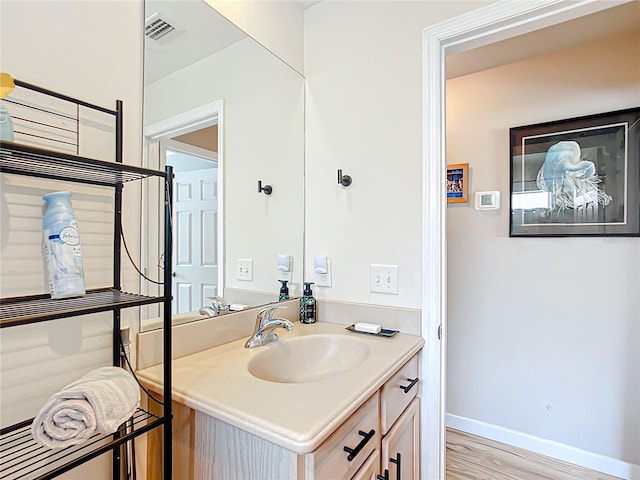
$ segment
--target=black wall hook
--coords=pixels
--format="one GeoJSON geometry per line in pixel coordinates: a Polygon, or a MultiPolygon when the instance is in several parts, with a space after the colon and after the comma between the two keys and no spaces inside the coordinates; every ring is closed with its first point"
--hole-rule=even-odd
{"type": "Polygon", "coordinates": [[[258,191],[259,193],[263,192],[267,195],[271,195],[273,190],[271,185],[265,185],[263,188],[262,183],[259,179],[258,184],[258,191]]]}
{"type": "Polygon", "coordinates": [[[350,186],[352,182],[352,178],[348,175],[343,175],[342,173],[342,169],[338,169],[338,183],[346,187],[350,186]]]}

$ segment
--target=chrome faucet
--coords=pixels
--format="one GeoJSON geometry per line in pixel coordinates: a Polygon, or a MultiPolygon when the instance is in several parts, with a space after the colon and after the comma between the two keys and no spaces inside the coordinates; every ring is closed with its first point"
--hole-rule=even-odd
{"type": "Polygon", "coordinates": [[[211,297],[206,297],[212,302],[212,306],[204,306],[199,310],[199,314],[203,315],[212,316],[220,315],[229,312],[229,306],[225,303],[223,298],[215,296],[211,297]]]}
{"type": "Polygon", "coordinates": [[[288,331],[293,329],[293,324],[288,320],[280,318],[272,318],[273,311],[277,309],[284,309],[288,307],[269,305],[258,311],[256,322],[253,335],[249,338],[245,344],[245,348],[254,348],[266,345],[277,341],[278,337],[275,332],[275,328],[284,328],[288,331]]]}

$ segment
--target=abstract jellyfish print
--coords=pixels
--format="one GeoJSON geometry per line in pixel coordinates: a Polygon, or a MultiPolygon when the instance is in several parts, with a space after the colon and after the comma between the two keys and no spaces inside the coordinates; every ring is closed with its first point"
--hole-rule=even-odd
{"type": "Polygon", "coordinates": [[[549,192],[551,197],[550,211],[557,209],[559,212],[568,209],[575,209],[583,207],[590,203],[605,207],[611,202],[612,198],[598,187],[602,180],[596,173],[596,167],[594,162],[580,159],[581,153],[580,145],[574,141],[560,141],[549,148],[542,166],[537,175],[537,185],[541,190],[549,192]]]}

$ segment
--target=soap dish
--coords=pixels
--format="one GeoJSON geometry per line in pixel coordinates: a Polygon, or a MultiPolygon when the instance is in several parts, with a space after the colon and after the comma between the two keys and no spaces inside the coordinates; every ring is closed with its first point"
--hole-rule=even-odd
{"type": "Polygon", "coordinates": [[[398,330],[384,329],[383,327],[379,333],[366,332],[360,331],[355,330],[355,324],[353,324],[346,327],[344,328],[347,330],[356,333],[366,334],[371,335],[385,337],[392,337],[398,333],[399,332],[398,330]]]}

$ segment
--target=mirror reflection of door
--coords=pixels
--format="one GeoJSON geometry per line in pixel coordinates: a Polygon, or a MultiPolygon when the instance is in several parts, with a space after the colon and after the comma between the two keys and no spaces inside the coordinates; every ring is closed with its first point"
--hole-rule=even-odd
{"type": "Polygon", "coordinates": [[[196,142],[204,146],[213,139],[206,137],[212,133],[206,129],[178,137],[182,142],[175,141],[163,142],[166,164],[174,167],[173,255],[173,314],[189,312],[208,304],[207,297],[218,295],[218,275],[219,271],[218,258],[218,174],[217,155],[215,151],[191,145],[196,142]],[[202,141],[198,142],[198,137],[202,137],[202,141]]]}

